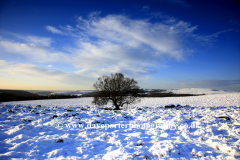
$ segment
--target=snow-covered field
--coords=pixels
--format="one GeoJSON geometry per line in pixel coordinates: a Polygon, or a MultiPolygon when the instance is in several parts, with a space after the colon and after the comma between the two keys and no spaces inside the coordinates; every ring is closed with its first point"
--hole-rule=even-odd
{"type": "MultiPolygon", "coordinates": [[[[223,93],[192,97],[149,98],[143,98],[140,103],[135,104],[118,112],[98,108],[91,104],[92,98],[85,98],[54,100],[23,101],[21,102],[8,102],[0,104],[0,159],[16,158],[39,159],[114,159],[187,159],[191,158],[196,159],[200,158],[207,159],[240,159],[240,93],[223,93]],[[164,106],[169,104],[182,105],[172,109],[165,109],[164,106]],[[231,119],[217,118],[220,116],[226,116],[231,119]]],[[[112,107],[110,104],[104,107],[112,107]]]]}
{"type": "MultiPolygon", "coordinates": [[[[224,94],[228,92],[221,90],[216,90],[205,88],[184,88],[182,89],[177,89],[167,90],[167,92],[172,92],[176,94],[207,94],[205,95],[214,94],[224,94]]],[[[230,91],[227,93],[233,93],[235,92],[230,92],[230,91]]]]}
{"type": "Polygon", "coordinates": [[[55,91],[51,94],[49,95],[80,95],[92,92],[95,90],[78,90],[76,91],[65,91],[59,92],[61,91],[55,91]]]}

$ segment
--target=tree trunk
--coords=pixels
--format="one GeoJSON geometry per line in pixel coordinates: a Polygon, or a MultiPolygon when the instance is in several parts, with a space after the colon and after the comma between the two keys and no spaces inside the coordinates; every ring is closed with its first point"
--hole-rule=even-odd
{"type": "Polygon", "coordinates": [[[115,110],[120,110],[120,108],[117,104],[115,107],[115,110]]]}
{"type": "Polygon", "coordinates": [[[120,110],[120,106],[118,105],[116,101],[113,101],[113,103],[115,107],[114,111],[115,110],[120,110]]]}

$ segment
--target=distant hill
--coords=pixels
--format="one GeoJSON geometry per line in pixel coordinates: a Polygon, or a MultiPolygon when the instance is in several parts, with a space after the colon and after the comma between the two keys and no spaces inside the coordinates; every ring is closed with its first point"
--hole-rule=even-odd
{"type": "Polygon", "coordinates": [[[177,94],[207,94],[205,95],[214,94],[221,94],[232,93],[236,93],[238,92],[230,91],[218,90],[206,88],[184,88],[180,89],[173,89],[165,91],[167,92],[171,92],[177,94]]]}
{"type": "Polygon", "coordinates": [[[53,91],[47,91],[33,90],[27,90],[27,92],[29,92],[33,94],[36,94],[40,96],[46,96],[50,95],[54,93],[53,91]]]}
{"type": "Polygon", "coordinates": [[[50,94],[54,92],[48,91],[31,91],[33,93],[30,93],[30,91],[19,90],[1,90],[0,88],[0,102],[16,101],[31,100],[49,99],[57,99],[74,98],[78,98],[81,96],[75,95],[52,95],[50,94]]]}
{"type": "Polygon", "coordinates": [[[26,91],[20,90],[0,90],[0,95],[1,97],[6,96],[22,96],[26,97],[33,96],[38,96],[38,94],[31,93],[26,91]]]}

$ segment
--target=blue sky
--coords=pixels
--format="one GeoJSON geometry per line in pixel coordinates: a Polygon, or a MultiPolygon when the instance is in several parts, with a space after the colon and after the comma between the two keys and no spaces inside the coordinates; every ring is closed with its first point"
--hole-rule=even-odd
{"type": "Polygon", "coordinates": [[[123,72],[126,76],[136,79],[142,88],[174,89],[179,88],[207,88],[240,91],[240,9],[240,3],[236,0],[227,1],[215,0],[208,1],[200,0],[120,0],[91,0],[87,1],[79,0],[33,0],[0,0],[0,7],[0,88],[5,89],[63,90],[74,90],[93,89],[92,85],[100,76],[118,72],[123,72]]]}

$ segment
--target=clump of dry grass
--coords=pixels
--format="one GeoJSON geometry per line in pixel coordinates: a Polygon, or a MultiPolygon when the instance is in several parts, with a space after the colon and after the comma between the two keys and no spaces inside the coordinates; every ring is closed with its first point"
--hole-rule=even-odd
{"type": "Polygon", "coordinates": [[[110,138],[109,136],[106,136],[105,139],[106,142],[109,142],[110,138]]]}
{"type": "Polygon", "coordinates": [[[145,143],[143,141],[139,143],[138,142],[137,146],[143,146],[145,143]]]}
{"type": "Polygon", "coordinates": [[[147,154],[143,157],[146,159],[150,159],[150,155],[147,155],[147,154]]]}
{"type": "Polygon", "coordinates": [[[139,153],[134,153],[133,156],[135,157],[139,157],[141,155],[140,151],[139,153]]]}
{"type": "Polygon", "coordinates": [[[11,109],[9,109],[5,112],[9,113],[13,113],[15,112],[11,109]]]}
{"type": "Polygon", "coordinates": [[[57,140],[56,143],[63,143],[65,141],[61,138],[57,140]]]}

